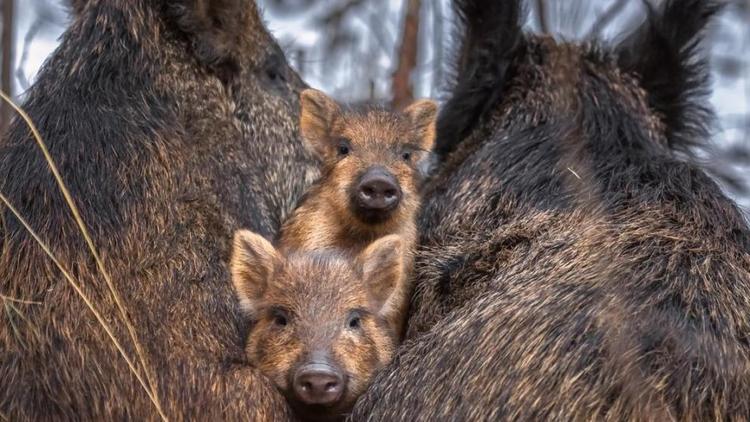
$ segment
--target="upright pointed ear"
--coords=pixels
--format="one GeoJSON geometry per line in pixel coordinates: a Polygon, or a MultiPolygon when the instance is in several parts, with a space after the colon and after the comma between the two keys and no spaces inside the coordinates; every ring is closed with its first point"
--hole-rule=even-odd
{"type": "Polygon", "coordinates": [[[336,116],[340,112],[340,108],[335,101],[322,92],[314,89],[307,89],[302,92],[300,97],[301,103],[300,132],[308,147],[322,159],[328,157],[333,151],[330,136],[331,127],[336,116]]]}
{"type": "Polygon", "coordinates": [[[702,144],[711,137],[709,127],[712,115],[707,99],[710,90],[708,65],[699,48],[703,33],[707,25],[722,8],[724,2],[715,0],[667,0],[661,10],[649,8],[647,21],[635,32],[617,47],[618,64],[626,72],[635,74],[646,93],[651,109],[662,118],[666,131],[666,137],[670,148],[689,153],[691,147],[702,144]]]}
{"type": "Polygon", "coordinates": [[[235,232],[230,267],[232,280],[242,308],[249,315],[253,314],[268,287],[276,265],[281,261],[281,257],[272,244],[263,237],[255,233],[245,230],[235,232]]]}
{"type": "Polygon", "coordinates": [[[187,35],[191,43],[193,53],[200,62],[218,73],[224,81],[239,70],[238,60],[240,52],[242,36],[253,30],[262,30],[262,22],[254,2],[239,0],[172,0],[167,2],[167,14],[176,24],[179,29],[187,35]]]}
{"type": "Polygon", "coordinates": [[[427,151],[432,150],[435,141],[436,131],[436,122],[438,107],[437,102],[430,100],[418,100],[410,105],[404,110],[404,114],[408,117],[417,133],[417,140],[421,148],[427,151]]]}
{"type": "Polygon", "coordinates": [[[524,17],[522,0],[452,0],[456,27],[455,58],[451,66],[453,78],[450,98],[443,104],[438,121],[438,138],[434,149],[435,153],[444,158],[458,147],[462,142],[480,123],[482,117],[495,110],[506,93],[510,82],[516,76],[514,63],[525,51],[525,43],[522,28],[524,17]]]}
{"type": "Polygon", "coordinates": [[[379,313],[385,316],[389,315],[400,300],[400,295],[405,294],[402,290],[404,283],[404,249],[402,239],[397,235],[389,235],[372,243],[358,256],[357,260],[361,268],[363,280],[379,313]]]}

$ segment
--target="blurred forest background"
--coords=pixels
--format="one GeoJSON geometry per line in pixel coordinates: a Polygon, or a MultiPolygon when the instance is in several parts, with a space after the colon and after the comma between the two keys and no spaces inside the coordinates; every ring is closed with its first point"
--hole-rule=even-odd
{"type": "MultiPolygon", "coordinates": [[[[417,97],[443,98],[447,77],[444,65],[450,54],[449,46],[454,30],[449,0],[259,0],[266,20],[297,70],[308,83],[346,101],[382,100],[399,106],[417,97]]],[[[750,51],[750,0],[730,0],[730,5],[709,31],[705,45],[711,64],[714,90],[711,99],[718,116],[711,150],[706,152],[706,164],[719,179],[724,187],[746,210],[750,209],[750,51]]],[[[57,45],[57,41],[70,19],[66,0],[0,0],[2,19],[1,62],[2,89],[21,101],[40,66],[57,45]]],[[[530,31],[549,33],[562,40],[582,40],[599,39],[606,43],[616,42],[643,21],[648,6],[657,7],[663,0],[526,0],[528,8],[526,25],[530,31]]],[[[0,126],[6,124],[8,117],[7,106],[0,109],[0,126]]]]}

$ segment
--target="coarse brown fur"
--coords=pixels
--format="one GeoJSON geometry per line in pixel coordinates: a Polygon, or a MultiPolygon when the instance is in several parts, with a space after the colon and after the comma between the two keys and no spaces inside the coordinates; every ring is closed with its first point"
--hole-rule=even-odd
{"type": "Polygon", "coordinates": [[[394,112],[373,108],[361,110],[345,110],[321,92],[307,89],[302,95],[301,130],[303,139],[322,161],[321,178],[310,190],[290,218],[284,223],[279,244],[286,248],[309,250],[331,248],[340,248],[356,254],[376,239],[391,234],[399,234],[409,249],[416,241],[416,217],[420,204],[420,190],[424,176],[421,166],[427,161],[435,139],[436,104],[428,100],[417,101],[402,112],[394,112]],[[398,207],[382,221],[369,221],[356,213],[351,204],[351,191],[358,178],[371,167],[382,167],[395,177],[404,196],[398,207]],[[343,155],[338,149],[344,145],[348,151],[343,155]]]}
{"type": "Polygon", "coordinates": [[[393,305],[393,299],[401,297],[408,283],[403,277],[404,245],[398,236],[390,235],[376,241],[355,258],[335,250],[297,251],[284,255],[261,236],[247,231],[239,231],[235,236],[231,265],[232,279],[244,310],[253,321],[246,347],[249,360],[280,389],[293,405],[298,415],[305,420],[340,420],[367,387],[374,373],[388,363],[398,343],[398,328],[392,321],[391,314],[398,311],[393,305]],[[325,406],[306,405],[297,395],[292,385],[296,371],[310,362],[324,362],[343,374],[343,396],[333,404],[325,406]]]}
{"type": "MultiPolygon", "coordinates": [[[[309,89],[302,92],[300,126],[301,134],[309,149],[315,153],[322,163],[322,177],[305,195],[299,206],[283,225],[277,245],[284,250],[309,251],[336,248],[354,257],[374,241],[386,235],[398,234],[405,246],[404,278],[409,280],[413,253],[417,239],[416,218],[421,202],[420,194],[435,137],[436,102],[428,100],[416,101],[401,112],[372,108],[357,110],[346,110],[320,91],[309,89]],[[361,215],[352,203],[352,195],[358,181],[367,171],[374,168],[381,168],[395,178],[402,195],[398,206],[382,218],[374,219],[361,215]],[[340,152],[342,147],[346,149],[346,153],[340,152]]],[[[391,315],[401,334],[406,316],[410,291],[406,289],[398,307],[401,311],[391,315]]]]}
{"type": "MultiPolygon", "coordinates": [[[[243,226],[272,237],[307,186],[317,175],[317,168],[297,136],[298,94],[304,87],[265,28],[254,3],[248,0],[91,0],[76,3],[76,14],[57,51],[49,58],[23,104],[39,128],[87,224],[142,344],[148,369],[165,414],[172,420],[284,420],[292,417],[285,400],[244,358],[245,322],[237,306],[226,269],[232,232],[243,226]]],[[[0,206],[0,293],[19,310],[0,312],[0,416],[15,420],[156,420],[159,415],[108,337],[78,296],[8,209],[0,206]]],[[[136,363],[135,350],[109,292],[27,127],[17,119],[0,143],[0,192],[6,195],[78,281],[136,363]]]]}
{"type": "Polygon", "coordinates": [[[445,162],[427,189],[420,223],[423,230],[415,266],[415,293],[407,343],[355,407],[351,420],[628,420],[649,421],[750,420],[750,248],[750,231],[741,213],[703,170],[685,157],[691,146],[705,142],[709,120],[705,105],[705,66],[697,54],[698,36],[719,5],[706,0],[669,0],[625,43],[609,50],[596,45],[579,46],[521,33],[520,1],[454,0],[457,11],[466,27],[454,92],[440,116],[438,146],[445,162]]]}

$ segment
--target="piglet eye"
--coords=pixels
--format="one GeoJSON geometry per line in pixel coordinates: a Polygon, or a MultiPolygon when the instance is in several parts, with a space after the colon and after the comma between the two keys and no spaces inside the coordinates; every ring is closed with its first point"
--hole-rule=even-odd
{"type": "Polygon", "coordinates": [[[353,312],[349,317],[347,323],[348,328],[355,330],[360,328],[361,326],[361,318],[359,314],[355,312],[353,312]]]}
{"type": "Polygon", "coordinates": [[[349,323],[349,327],[353,329],[356,329],[360,327],[361,321],[359,317],[355,317],[355,318],[350,319],[349,323]]]}
{"type": "Polygon", "coordinates": [[[288,324],[288,320],[287,316],[283,311],[279,310],[274,310],[272,314],[273,324],[279,327],[284,327],[288,324]]]}
{"type": "Polygon", "coordinates": [[[285,316],[281,315],[278,315],[274,317],[274,323],[279,326],[283,326],[282,327],[287,325],[287,320],[285,316]]]}
{"type": "Polygon", "coordinates": [[[403,152],[402,155],[402,159],[407,162],[411,160],[411,152],[403,152]]]}
{"type": "Polygon", "coordinates": [[[337,150],[339,156],[344,156],[349,155],[350,151],[349,141],[345,139],[341,139],[338,144],[337,150]]]}

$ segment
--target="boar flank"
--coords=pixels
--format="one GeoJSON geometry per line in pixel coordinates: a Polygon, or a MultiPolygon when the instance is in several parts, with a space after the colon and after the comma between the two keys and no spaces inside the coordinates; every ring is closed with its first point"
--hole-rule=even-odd
{"type": "Polygon", "coordinates": [[[687,160],[685,152],[705,141],[710,116],[706,108],[705,64],[698,56],[699,35],[718,8],[717,2],[701,0],[667,0],[625,43],[614,47],[577,45],[521,33],[518,1],[458,0],[453,1],[465,29],[458,51],[457,82],[439,122],[437,149],[443,153],[444,164],[428,188],[420,224],[423,230],[415,271],[416,292],[406,345],[356,405],[351,420],[748,420],[750,412],[750,231],[741,213],[701,168],[687,160]]]}
{"type": "MultiPolygon", "coordinates": [[[[248,365],[243,358],[244,323],[233,295],[226,268],[231,235],[239,226],[272,236],[317,170],[297,136],[298,94],[304,87],[265,28],[255,5],[251,0],[90,0],[75,2],[75,16],[60,45],[41,70],[24,106],[38,126],[82,213],[137,332],[164,412],[172,420],[285,419],[291,415],[284,399],[267,380],[248,365]]],[[[0,414],[12,420],[152,420],[159,417],[149,399],[88,309],[8,209],[0,206],[0,291],[5,297],[39,303],[14,303],[23,316],[0,324],[0,414]]],[[[17,119],[0,143],[0,189],[23,214],[82,285],[133,359],[136,353],[112,299],[26,126],[17,119]]]]}

